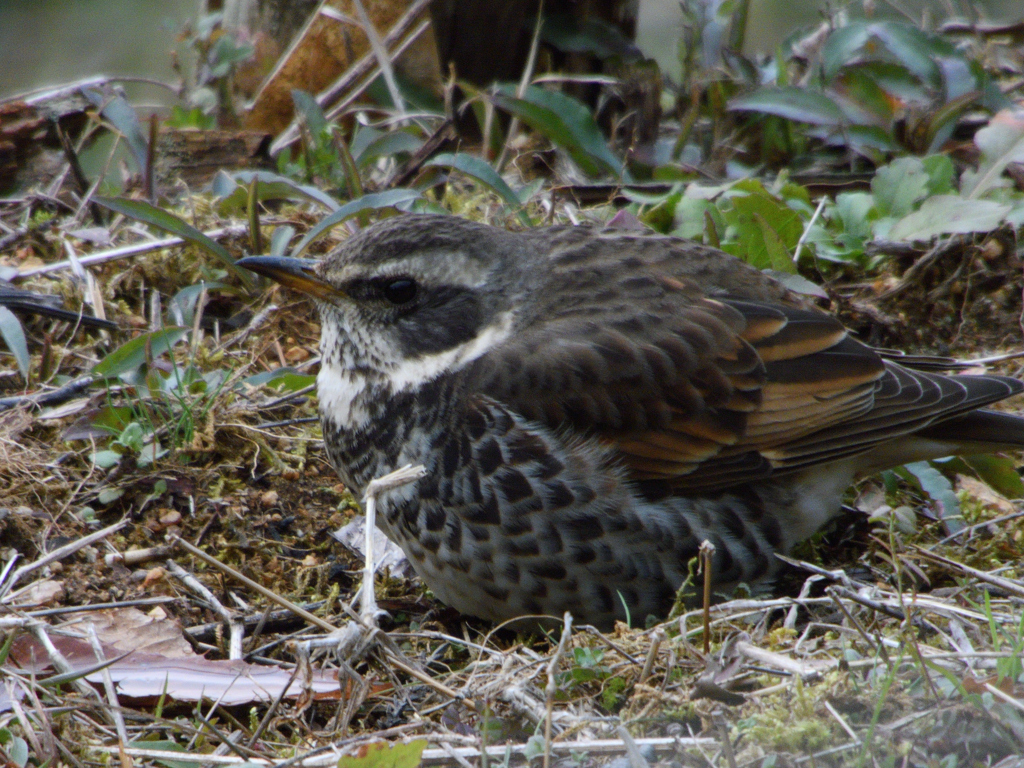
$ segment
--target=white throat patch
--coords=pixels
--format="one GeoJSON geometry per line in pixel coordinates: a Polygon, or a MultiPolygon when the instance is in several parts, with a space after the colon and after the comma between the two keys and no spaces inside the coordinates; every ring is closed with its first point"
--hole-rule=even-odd
{"type": "Polygon", "coordinates": [[[339,427],[349,430],[360,428],[371,419],[368,408],[369,386],[366,377],[356,372],[355,364],[340,337],[338,323],[324,322],[322,326],[321,350],[322,354],[321,367],[317,377],[318,407],[322,417],[327,416],[339,427]]]}
{"type": "MultiPolygon", "coordinates": [[[[324,353],[317,379],[317,387],[320,413],[331,418],[336,425],[347,430],[355,430],[364,426],[370,419],[370,383],[366,376],[359,372],[347,357],[334,324],[325,324],[323,342],[321,348],[324,353]]],[[[382,384],[389,385],[393,394],[415,389],[445,373],[461,369],[508,338],[512,329],[512,317],[509,311],[498,316],[495,322],[469,341],[442,352],[403,361],[383,369],[375,380],[377,387],[382,384]]],[[[378,390],[375,396],[379,397],[383,394],[378,390]]]]}
{"type": "Polygon", "coordinates": [[[338,426],[349,430],[361,427],[371,418],[364,400],[366,396],[367,382],[364,377],[353,374],[344,368],[336,365],[323,365],[317,377],[318,407],[322,416],[328,416],[338,426]]]}

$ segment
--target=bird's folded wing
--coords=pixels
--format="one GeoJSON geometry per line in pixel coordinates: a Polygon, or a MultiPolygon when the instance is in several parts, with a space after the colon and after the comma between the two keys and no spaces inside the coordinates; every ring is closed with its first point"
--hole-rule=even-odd
{"type": "Polygon", "coordinates": [[[692,284],[682,283],[646,304],[650,312],[602,299],[600,308],[581,301],[533,322],[527,330],[489,353],[476,369],[478,391],[515,407],[523,415],[555,429],[569,427],[613,446],[636,479],[667,481],[678,492],[716,489],[871,450],[873,446],[1019,391],[1019,383],[999,377],[951,376],[903,367],[853,339],[836,319],[814,308],[793,303],[695,295],[692,284]]]}

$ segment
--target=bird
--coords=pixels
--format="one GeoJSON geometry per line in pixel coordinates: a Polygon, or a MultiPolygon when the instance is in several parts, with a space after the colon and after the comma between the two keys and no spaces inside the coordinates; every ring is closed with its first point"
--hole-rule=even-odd
{"type": "Polygon", "coordinates": [[[377,525],[400,547],[436,598],[465,614],[497,622],[528,616],[563,616],[602,628],[668,613],[703,541],[715,546],[710,569],[716,593],[726,595],[739,584],[769,590],[782,554],[820,529],[841,510],[843,492],[858,478],[911,461],[1024,447],[1024,417],[983,407],[1024,391],[1024,382],[1000,375],[963,375],[954,360],[875,349],[854,338],[838,319],[760,270],[720,250],[673,236],[593,225],[563,225],[515,231],[445,215],[400,214],[363,228],[318,260],[275,256],[246,256],[238,264],[312,297],[321,317],[318,406],[326,454],[343,482],[360,497],[370,481],[407,464],[424,466],[424,476],[377,499],[377,525]]]}

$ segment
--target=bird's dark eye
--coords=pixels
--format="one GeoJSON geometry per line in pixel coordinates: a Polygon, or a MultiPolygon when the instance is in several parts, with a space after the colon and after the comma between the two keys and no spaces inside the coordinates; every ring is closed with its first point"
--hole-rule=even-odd
{"type": "Polygon", "coordinates": [[[414,280],[407,278],[397,278],[384,283],[382,287],[382,294],[386,300],[397,305],[405,304],[411,301],[415,298],[417,291],[417,286],[414,280]]]}

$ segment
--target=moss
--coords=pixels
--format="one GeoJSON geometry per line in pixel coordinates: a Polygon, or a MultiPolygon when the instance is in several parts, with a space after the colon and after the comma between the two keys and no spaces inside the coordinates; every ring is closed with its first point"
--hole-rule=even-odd
{"type": "Polygon", "coordinates": [[[823,703],[832,694],[837,681],[837,675],[829,675],[818,683],[806,686],[797,678],[789,692],[773,698],[770,702],[759,702],[756,710],[737,722],[737,729],[761,745],[779,751],[797,753],[813,752],[837,744],[843,737],[833,729],[834,721],[825,710],[823,703]]]}
{"type": "Polygon", "coordinates": [[[823,716],[818,719],[808,719],[792,720],[783,709],[777,718],[767,714],[753,718],[756,722],[742,730],[755,740],[776,750],[793,753],[815,752],[836,743],[836,737],[825,723],[823,716]]]}

